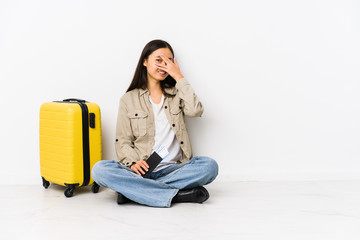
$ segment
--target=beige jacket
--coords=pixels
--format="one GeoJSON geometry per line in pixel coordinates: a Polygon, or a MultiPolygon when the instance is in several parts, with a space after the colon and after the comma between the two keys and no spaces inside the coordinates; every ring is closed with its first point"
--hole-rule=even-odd
{"type": "MultiPolygon", "coordinates": [[[[130,166],[131,164],[140,160],[146,160],[150,155],[154,144],[155,128],[152,106],[149,100],[149,90],[135,89],[126,93],[120,100],[116,131],[116,139],[115,146],[118,159],[120,163],[126,166],[130,166]]],[[[174,87],[165,91],[171,94],[177,94],[173,97],[165,97],[164,102],[164,110],[170,125],[173,129],[182,149],[183,159],[181,162],[188,162],[192,157],[192,151],[190,142],[184,119],[184,114],[188,117],[198,117],[202,115],[203,111],[203,106],[195,94],[193,89],[185,78],[181,78],[174,87]]]]}

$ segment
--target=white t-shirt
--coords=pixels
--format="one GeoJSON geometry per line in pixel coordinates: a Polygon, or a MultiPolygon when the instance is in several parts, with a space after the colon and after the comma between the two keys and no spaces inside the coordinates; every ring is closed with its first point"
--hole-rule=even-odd
{"type": "Polygon", "coordinates": [[[179,142],[177,140],[174,132],[170,126],[163,107],[164,100],[164,96],[163,94],[161,100],[159,104],[155,104],[152,100],[150,96],[149,97],[150,102],[151,102],[154,114],[155,130],[155,142],[151,152],[154,152],[160,145],[164,145],[169,151],[169,155],[163,160],[159,164],[154,170],[153,172],[158,171],[170,165],[174,164],[178,161],[182,160],[182,153],[179,142]]]}

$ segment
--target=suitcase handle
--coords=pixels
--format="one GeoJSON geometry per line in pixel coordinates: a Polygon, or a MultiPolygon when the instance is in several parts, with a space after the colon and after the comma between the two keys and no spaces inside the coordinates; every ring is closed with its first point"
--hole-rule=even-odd
{"type": "Polygon", "coordinates": [[[71,98],[67,99],[65,99],[62,101],[67,102],[78,102],[85,103],[86,101],[81,99],[71,98]]]}

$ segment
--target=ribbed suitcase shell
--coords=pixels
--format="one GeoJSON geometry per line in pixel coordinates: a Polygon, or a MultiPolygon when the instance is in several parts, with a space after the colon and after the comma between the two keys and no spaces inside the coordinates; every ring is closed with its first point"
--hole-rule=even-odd
{"type": "MultiPolygon", "coordinates": [[[[98,104],[85,102],[88,110],[87,118],[91,113],[95,124],[94,128],[89,126],[83,126],[83,110],[81,106],[78,102],[47,102],[42,105],[40,109],[40,164],[41,176],[47,181],[65,186],[83,186],[92,184],[94,182],[91,176],[91,169],[96,162],[102,159],[101,118],[98,104]],[[84,152],[83,139],[83,133],[88,127],[88,132],[89,146],[88,153],[84,152]],[[90,160],[87,164],[84,161],[84,155],[89,154],[90,160]]],[[[90,126],[89,118],[88,122],[90,126]]]]}

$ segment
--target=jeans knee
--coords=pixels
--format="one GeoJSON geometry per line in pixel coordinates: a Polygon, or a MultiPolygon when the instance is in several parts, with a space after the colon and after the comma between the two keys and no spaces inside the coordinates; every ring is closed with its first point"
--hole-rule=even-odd
{"type": "Polygon", "coordinates": [[[209,183],[213,181],[214,181],[218,174],[218,166],[217,162],[213,159],[208,157],[199,157],[198,161],[199,160],[202,160],[203,167],[205,171],[208,180],[208,184],[209,183]]]}
{"type": "Polygon", "coordinates": [[[218,173],[218,165],[216,161],[210,158],[209,159],[208,164],[209,170],[209,174],[211,177],[211,181],[212,181],[217,177],[218,173]]]}

